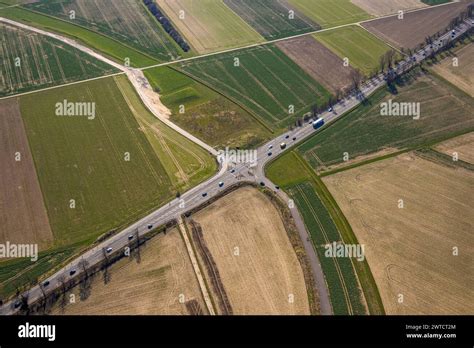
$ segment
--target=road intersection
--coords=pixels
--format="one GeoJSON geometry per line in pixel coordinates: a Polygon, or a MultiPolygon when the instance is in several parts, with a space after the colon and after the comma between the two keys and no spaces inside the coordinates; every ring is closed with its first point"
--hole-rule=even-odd
{"type": "MultiPolygon", "coordinates": [[[[153,229],[174,220],[220,195],[230,187],[244,182],[264,186],[273,191],[288,204],[290,199],[286,194],[278,189],[265,175],[265,168],[267,164],[283,153],[294,148],[298,144],[326,127],[360,104],[364,99],[386,84],[383,75],[380,75],[360,86],[360,92],[345,99],[334,105],[331,111],[327,111],[317,116],[324,119],[326,125],[321,129],[313,129],[312,119],[302,126],[286,132],[269,141],[257,149],[257,163],[238,163],[227,161],[220,161],[220,170],[215,176],[195,187],[136,222],[101,242],[83,254],[49,277],[46,293],[58,288],[62,285],[61,279],[65,277],[68,281],[80,276],[82,272],[80,262],[85,259],[90,267],[96,265],[104,260],[104,250],[115,252],[128,248],[131,239],[148,234],[153,229]],[[280,147],[281,142],[286,144],[285,148],[280,147]],[[71,270],[76,272],[71,276],[71,270]]],[[[149,99],[144,95],[149,87],[142,79],[142,75],[137,75],[134,69],[127,68],[68,38],[6,19],[0,17],[0,22],[4,22],[54,37],[75,47],[82,46],[80,49],[104,61],[110,61],[110,64],[127,73],[137,91],[144,102],[156,116],[167,124],[171,123],[177,131],[210,151],[214,156],[218,152],[185,131],[155,113],[149,99]]],[[[299,232],[315,277],[315,285],[319,292],[322,314],[332,314],[331,306],[324,276],[316,254],[308,233],[295,206],[291,211],[299,228],[299,232]]],[[[432,44],[427,46],[398,64],[393,73],[400,74],[410,69],[428,56],[431,51],[436,51],[447,44],[450,40],[454,40],[473,26],[471,20],[461,23],[454,33],[448,32],[432,44]]],[[[0,307],[0,315],[7,315],[16,313],[19,309],[18,302],[14,300],[7,303],[0,307]]],[[[28,290],[28,302],[31,304],[43,298],[43,290],[37,285],[28,290]]]]}

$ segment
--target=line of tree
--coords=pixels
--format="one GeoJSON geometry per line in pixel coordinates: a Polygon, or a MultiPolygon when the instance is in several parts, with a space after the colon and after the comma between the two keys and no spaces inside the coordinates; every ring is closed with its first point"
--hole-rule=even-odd
{"type": "Polygon", "coordinates": [[[183,38],[179,32],[174,28],[172,24],[168,19],[161,11],[152,0],[143,0],[144,3],[149,10],[162,26],[163,28],[173,39],[182,49],[184,52],[188,52],[190,50],[190,46],[188,44],[183,38]]]}

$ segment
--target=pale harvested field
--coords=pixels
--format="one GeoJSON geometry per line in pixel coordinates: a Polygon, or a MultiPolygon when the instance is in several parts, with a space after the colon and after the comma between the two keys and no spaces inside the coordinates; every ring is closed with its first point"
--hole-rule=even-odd
{"type": "Polygon", "coordinates": [[[433,68],[435,72],[439,74],[454,85],[463,90],[472,97],[474,97],[474,59],[472,58],[474,55],[474,44],[471,43],[456,52],[456,56],[458,59],[458,66],[453,66],[453,57],[448,57],[433,68]]]}
{"type": "Polygon", "coordinates": [[[343,90],[349,87],[351,83],[351,73],[353,70],[350,66],[344,67],[342,59],[317,40],[310,36],[305,36],[296,39],[280,41],[276,45],[296,63],[312,77],[322,84],[330,91],[334,93],[338,90],[343,90]]]}
{"type": "Polygon", "coordinates": [[[286,232],[278,211],[264,194],[253,188],[245,187],[231,193],[217,201],[193,217],[202,227],[205,241],[215,261],[231,305],[234,314],[309,314],[309,305],[302,270],[286,232]],[[235,247],[239,248],[240,256],[234,256],[235,247]],[[289,297],[292,293],[294,297],[294,302],[290,304],[289,297]]]}
{"type": "Polygon", "coordinates": [[[250,44],[264,41],[263,37],[258,33],[221,1],[209,0],[157,0],[156,2],[168,17],[189,42],[192,47],[202,54],[238,46],[242,46],[250,44]],[[184,19],[179,18],[181,14],[184,14],[184,19]]]}
{"type": "Polygon", "coordinates": [[[405,11],[424,7],[429,6],[418,0],[351,0],[352,3],[361,8],[370,14],[375,16],[379,16],[391,14],[396,13],[401,10],[405,11]]]}
{"type": "Polygon", "coordinates": [[[452,157],[455,151],[458,155],[459,160],[473,164],[474,164],[474,132],[472,132],[449,140],[448,140],[434,147],[434,149],[438,151],[446,154],[452,157]]]}
{"type": "MultiPolygon", "coordinates": [[[[92,284],[91,296],[83,302],[79,301],[79,292],[77,288],[72,291],[76,294],[77,302],[66,306],[64,314],[79,315],[153,315],[180,315],[189,314],[185,305],[179,301],[180,293],[184,295],[185,301],[196,299],[204,310],[206,311],[201,295],[185,246],[177,229],[173,229],[165,235],[161,233],[146,243],[141,250],[141,261],[139,265],[134,258],[123,259],[110,267],[111,281],[105,286],[101,274],[96,274],[92,284]]],[[[61,314],[60,308],[55,308],[53,314],[61,314]]]]}
{"type": "Polygon", "coordinates": [[[404,19],[400,20],[397,16],[376,20],[362,24],[367,29],[380,38],[394,46],[400,47],[413,48],[424,41],[427,36],[432,35],[439,31],[444,31],[448,26],[451,20],[467,8],[469,2],[463,1],[458,3],[453,3],[448,5],[435,7],[423,10],[405,14],[404,19]]]}
{"type": "Polygon", "coordinates": [[[474,187],[474,174],[468,170],[450,168],[418,157],[410,153],[325,177],[324,181],[335,198],[352,227],[360,243],[365,245],[366,257],[380,292],[386,314],[474,314],[474,283],[472,270],[474,250],[474,241],[472,234],[474,227],[474,209],[472,205],[472,195],[466,192],[474,187]],[[398,209],[398,199],[404,199],[404,209],[398,209]],[[453,246],[459,247],[459,256],[453,256],[453,246]],[[398,303],[398,295],[403,294],[403,303],[398,303]]]}
{"type": "Polygon", "coordinates": [[[39,243],[39,251],[47,248],[53,240],[53,235],[50,227],[48,218],[34,164],[30,151],[18,103],[16,98],[11,98],[0,102],[0,166],[1,170],[0,179],[0,244],[9,241],[13,243],[39,243]],[[15,161],[15,155],[18,151],[21,155],[20,161],[15,161]]]}

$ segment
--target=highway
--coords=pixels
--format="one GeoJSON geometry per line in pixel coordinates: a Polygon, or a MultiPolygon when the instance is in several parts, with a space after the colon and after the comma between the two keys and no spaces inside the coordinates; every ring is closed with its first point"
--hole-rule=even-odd
{"type": "MultiPolygon", "coordinates": [[[[195,208],[215,197],[228,187],[241,182],[255,183],[266,187],[274,191],[283,199],[288,201],[288,197],[277,189],[273,183],[265,176],[265,166],[279,155],[293,148],[299,143],[323,129],[361,103],[363,99],[385,85],[385,81],[381,75],[360,86],[360,93],[356,96],[352,96],[336,104],[331,111],[327,111],[317,116],[324,119],[325,126],[317,130],[313,128],[312,121],[276,137],[258,148],[256,165],[224,161],[220,163],[220,171],[214,177],[186,192],[181,197],[177,198],[112,236],[86,252],[49,277],[49,285],[44,289],[48,292],[61,286],[60,277],[65,274],[67,280],[81,275],[82,271],[78,264],[83,258],[91,266],[103,261],[103,251],[111,248],[113,252],[124,249],[129,246],[130,238],[136,238],[136,233],[142,236],[150,232],[150,228],[157,227],[178,218],[182,214],[195,208]],[[287,144],[284,149],[280,148],[281,143],[287,144]],[[70,276],[71,269],[75,271],[74,275],[70,276]]],[[[320,293],[322,314],[332,314],[329,298],[323,277],[323,273],[319,264],[317,256],[311,243],[303,242],[310,237],[305,229],[299,231],[314,273],[316,285],[320,293]]],[[[435,42],[432,49],[428,46],[418,52],[412,57],[408,57],[397,66],[396,73],[400,74],[409,69],[425,58],[424,53],[439,49],[438,43],[446,44],[452,33],[447,33],[435,42]]],[[[18,311],[18,303],[15,307],[15,301],[11,301],[0,307],[0,315],[10,315],[18,311]]],[[[42,292],[39,286],[35,286],[28,291],[28,302],[32,303],[42,298],[42,292]]],[[[455,39],[473,26],[472,21],[466,21],[458,27],[452,39],[455,39]]],[[[293,216],[297,216],[298,212],[293,212],[293,216]]]]}

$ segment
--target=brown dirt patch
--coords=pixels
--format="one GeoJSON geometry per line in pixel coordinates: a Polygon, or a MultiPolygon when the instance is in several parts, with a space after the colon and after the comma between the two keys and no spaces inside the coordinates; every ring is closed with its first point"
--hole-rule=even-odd
{"type": "Polygon", "coordinates": [[[338,89],[342,90],[348,88],[351,83],[351,73],[353,69],[349,66],[344,68],[342,59],[317,40],[310,36],[306,36],[296,39],[280,41],[276,45],[296,63],[311,76],[333,93],[335,93],[338,89]]]}
{"type": "Polygon", "coordinates": [[[193,219],[201,225],[205,242],[216,263],[223,284],[234,314],[309,314],[309,306],[303,273],[278,211],[263,193],[254,188],[244,187],[225,196],[195,215],[193,219]],[[238,248],[239,255],[234,254],[238,248]]]}
{"type": "Polygon", "coordinates": [[[466,189],[474,186],[474,174],[467,170],[450,168],[421,158],[409,153],[326,177],[324,181],[340,206],[352,227],[360,243],[365,245],[366,257],[379,289],[387,314],[471,314],[474,310],[472,298],[472,256],[474,252],[472,233],[474,226],[474,214],[470,195],[466,195],[466,189]],[[404,209],[398,209],[399,198],[404,200],[404,209]],[[459,249],[459,256],[453,256],[453,249],[456,245],[459,249]],[[403,303],[398,302],[399,294],[403,294],[403,303]]]}
{"type": "Polygon", "coordinates": [[[39,183],[20,112],[16,97],[0,101],[0,161],[1,165],[0,186],[0,244],[9,241],[13,243],[39,243],[39,251],[47,248],[53,240],[53,236],[50,226],[39,183]],[[21,160],[17,162],[15,157],[17,152],[21,154],[21,160]]]}
{"type": "MultiPolygon", "coordinates": [[[[183,242],[177,229],[173,229],[165,234],[162,233],[156,236],[141,247],[141,262],[137,263],[134,257],[125,258],[108,268],[111,278],[108,284],[104,285],[102,274],[96,274],[92,282],[90,297],[84,301],[79,301],[79,289],[75,288],[73,292],[76,296],[76,303],[67,305],[63,314],[78,315],[101,315],[181,315],[188,314],[192,306],[196,312],[203,311],[207,313],[198,285],[183,242]],[[184,295],[184,303],[180,302],[180,294],[184,295]],[[200,305],[196,307],[196,301],[200,305]]],[[[55,308],[52,314],[61,314],[60,308],[55,308]]]]}
{"type": "Polygon", "coordinates": [[[352,3],[361,8],[370,14],[376,16],[381,16],[396,13],[400,10],[407,10],[420,8],[428,6],[419,0],[351,0],[352,3]]]}
{"type": "Polygon", "coordinates": [[[446,154],[452,157],[454,152],[457,152],[459,160],[473,164],[474,164],[474,132],[473,132],[451,139],[440,144],[433,148],[438,151],[446,154]]]}
{"type": "Polygon", "coordinates": [[[424,41],[427,36],[434,34],[439,31],[445,30],[453,18],[466,9],[468,5],[467,1],[457,3],[453,3],[448,5],[435,7],[405,14],[403,21],[396,16],[380,19],[361,24],[367,29],[379,37],[385,40],[394,46],[400,47],[413,48],[424,41]]]}

